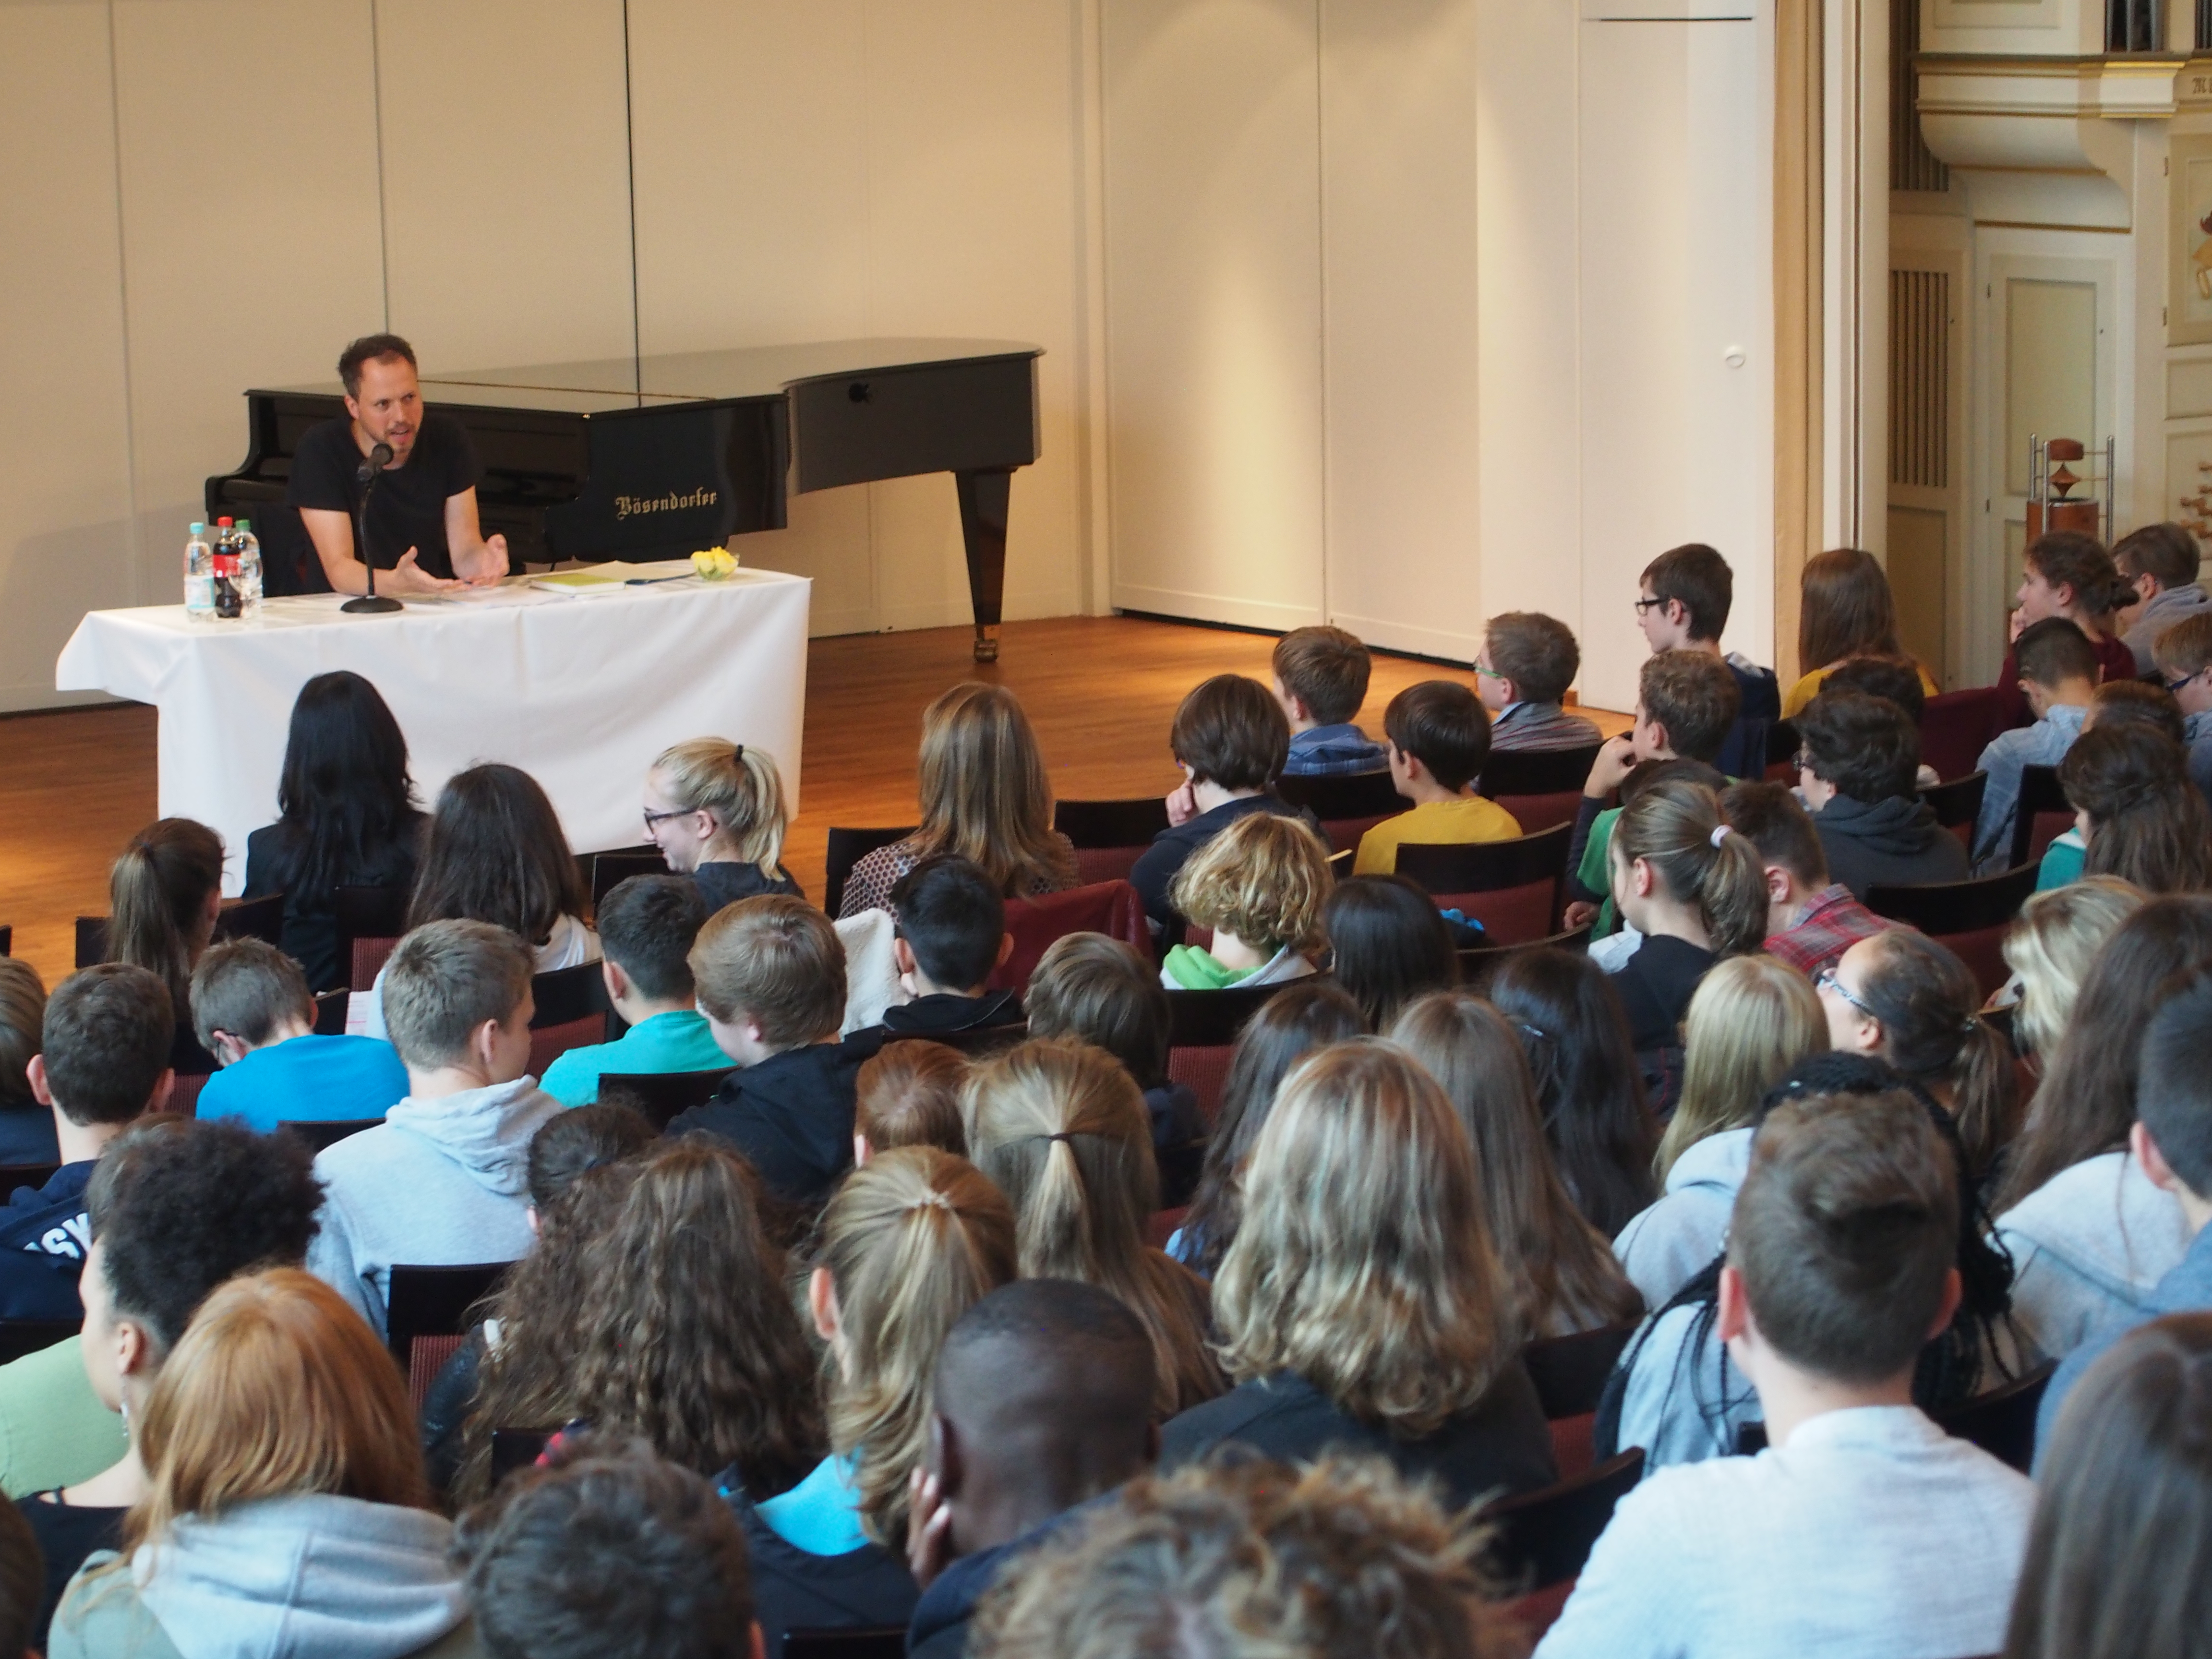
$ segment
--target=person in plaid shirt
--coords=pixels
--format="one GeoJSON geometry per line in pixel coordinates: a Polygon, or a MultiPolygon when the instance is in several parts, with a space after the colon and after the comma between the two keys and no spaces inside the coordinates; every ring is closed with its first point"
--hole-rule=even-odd
{"type": "Polygon", "coordinates": [[[1785,784],[1759,781],[1733,785],[1722,794],[1723,814],[1731,827],[1752,841],[1765,868],[1769,900],[1767,952],[1813,977],[1836,963],[1852,944],[1899,924],[1871,913],[1841,884],[1831,883],[1820,841],[1812,820],[1785,784]]]}

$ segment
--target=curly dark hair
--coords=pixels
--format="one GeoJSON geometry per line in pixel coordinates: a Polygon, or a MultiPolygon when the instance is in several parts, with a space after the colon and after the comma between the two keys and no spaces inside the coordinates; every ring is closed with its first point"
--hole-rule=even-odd
{"type": "Polygon", "coordinates": [[[755,1609],[744,1537],[733,1512],[700,1475],[661,1459],[642,1441],[588,1434],[556,1446],[544,1468],[520,1472],[493,1501],[465,1513],[457,1525],[451,1556],[464,1574],[479,1638],[495,1659],[748,1659],[755,1609]]]}
{"type": "Polygon", "coordinates": [[[560,1221],[509,1281],[495,1305],[502,1327],[464,1432],[464,1461],[455,1494],[470,1501],[489,1491],[489,1437],[495,1428],[551,1428],[580,1417],[605,1431],[642,1435],[660,1455],[705,1475],[735,1466],[756,1499],[783,1491],[813,1468],[826,1444],[823,1413],[815,1387],[816,1363],[786,1289],[787,1261],[764,1228],[762,1191],[751,1170],[736,1153],[703,1136],[660,1143],[643,1157],[590,1170],[570,1186],[555,1211],[560,1221]]]}
{"type": "Polygon", "coordinates": [[[1825,686],[1796,717],[1796,724],[1803,752],[1815,776],[1852,800],[1870,804],[1893,798],[1915,796],[1920,750],[1918,732],[1904,709],[1887,699],[1850,690],[1831,690],[1825,686]]]}
{"type": "Polygon", "coordinates": [[[180,1338],[198,1307],[217,1286],[242,1273],[270,1267],[301,1265],[317,1229],[324,1188],[313,1174],[312,1152],[289,1135],[263,1136],[233,1121],[198,1121],[167,1114],[135,1123],[112,1143],[98,1163],[87,1194],[93,1236],[103,1244],[102,1267],[116,1311],[144,1323],[165,1352],[180,1338]]]}

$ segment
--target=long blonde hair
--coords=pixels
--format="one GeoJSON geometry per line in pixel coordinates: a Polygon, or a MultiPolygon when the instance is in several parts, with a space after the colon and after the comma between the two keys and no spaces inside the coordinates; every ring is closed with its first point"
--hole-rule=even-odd
{"type": "Polygon", "coordinates": [[[946,1334],[968,1308],[1018,1274],[1013,1212],[1004,1196],[966,1160],[927,1146],[884,1152],[848,1176],[822,1216],[819,1259],[836,1286],[840,1342],[829,1367],[829,1425],[834,1449],[855,1459],[862,1527],[874,1540],[895,1551],[904,1551],[910,1475],[926,1455],[934,1367],[946,1334]]]}
{"type": "Polygon", "coordinates": [[[1244,1215],[1213,1289],[1224,1365],[1240,1382],[1288,1370],[1314,1384],[1346,1414],[1410,1440],[1427,1434],[1480,1403],[1519,1351],[1515,1313],[1488,1237],[1472,1142],[1439,1085],[1401,1048],[1380,1039],[1361,1037],[1316,1052],[1290,1074],[1255,1144],[1243,1180],[1244,1215]]]}
{"type": "Polygon", "coordinates": [[[1156,1352],[1159,1415],[1169,1415],[1222,1393],[1224,1383],[1202,1330],[1202,1285],[1188,1271],[1145,1244],[1143,1228],[1158,1203],[1158,1181],[1144,1097],[1125,1069],[1104,1051],[1073,1040],[1030,1041],[977,1064],[963,1096],[967,1136],[975,1165],[1006,1194],[1016,1211],[1020,1272],[1025,1277],[1062,1277],[1096,1285],[1117,1296],[1146,1323],[1156,1352]]]}
{"type": "Polygon", "coordinates": [[[1521,1334],[1528,1340],[1559,1336],[1638,1318],[1644,1310],[1641,1297],[1623,1273],[1607,1239],[1580,1214],[1559,1176],[1543,1128],[1534,1080],[1521,1040],[1497,1009],[1471,992],[1455,989],[1429,993],[1407,1006],[1388,1034],[1437,1082],[1469,1133],[1483,1197],[1481,1211],[1504,1284],[1516,1302],[1521,1334]]]}
{"type": "Polygon", "coordinates": [[[1761,1100],[1801,1059],[1829,1047],[1829,1031],[1819,1000],[1804,974],[1773,957],[1760,955],[1730,957],[1711,969],[1692,998],[1685,1020],[1686,1054],[1680,1098],[1654,1157],[1654,1172],[1662,1188],[1673,1165],[1691,1146],[1711,1135],[1753,1124],[1761,1100]]]}
{"type": "Polygon", "coordinates": [[[727,840],[739,862],[756,865],[767,879],[778,876],[787,819],[784,790],[775,758],[766,751],[711,737],[683,741],[665,750],[652,763],[668,799],[681,811],[707,811],[717,823],[716,841],[727,840]]]}
{"type": "Polygon", "coordinates": [[[182,1516],[215,1516],[255,1499],[303,1493],[337,1494],[382,1504],[428,1509],[430,1495],[405,1387],[392,1358],[366,1323],[328,1285],[302,1269],[284,1267],[233,1279],[210,1295],[166,1361],[134,1428],[149,1492],[125,1522],[125,1555],[165,1539],[182,1516]]]}
{"type": "Polygon", "coordinates": [[[226,849],[219,835],[206,825],[188,818],[161,818],[135,836],[111,868],[107,959],[144,968],[164,981],[180,1023],[189,1023],[191,971],[210,940],[204,910],[210,896],[220,891],[226,849]]]}
{"type": "Polygon", "coordinates": [[[1012,690],[978,682],[963,682],[943,693],[925,710],[919,760],[920,824],[915,837],[916,860],[944,853],[963,857],[981,866],[1007,896],[1024,896],[1070,885],[1077,874],[1071,852],[1051,829],[1052,802],[1046,766],[1025,713],[1012,690]]]}
{"type": "Polygon", "coordinates": [[[2003,959],[2020,978],[2021,994],[2013,1026],[2019,1049],[2045,1063],[2056,1054],[2094,957],[2120,925],[2144,902],[2146,896],[2132,884],[2116,876],[2099,875],[2030,895],[2002,943],[2003,959]]]}

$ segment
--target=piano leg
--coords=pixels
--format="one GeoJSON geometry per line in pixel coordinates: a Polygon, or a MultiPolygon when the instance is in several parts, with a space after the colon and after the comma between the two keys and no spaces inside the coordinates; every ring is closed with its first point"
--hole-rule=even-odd
{"type": "Polygon", "coordinates": [[[974,659],[977,663],[994,663],[998,658],[997,628],[1001,620],[1006,548],[1010,502],[1012,469],[963,471],[955,473],[975,628],[974,659]]]}

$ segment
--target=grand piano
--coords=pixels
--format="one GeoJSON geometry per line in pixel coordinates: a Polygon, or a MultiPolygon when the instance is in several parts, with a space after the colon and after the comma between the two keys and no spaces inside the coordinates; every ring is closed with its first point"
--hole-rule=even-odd
{"type": "MultiPolygon", "coordinates": [[[[679,557],[738,534],[785,527],[789,494],[944,471],[954,474],[976,630],[975,660],[996,659],[1012,473],[1039,456],[1035,345],[999,341],[908,338],[847,341],[453,373],[425,372],[420,380],[425,406],[453,416],[470,430],[485,472],[477,491],[483,533],[504,532],[515,564],[679,557]]],[[[295,446],[308,427],[345,412],[341,386],[337,383],[247,392],[250,451],[238,470],[205,481],[207,516],[251,516],[263,543],[270,591],[321,591],[322,572],[295,513],[282,506],[295,446]]]]}

